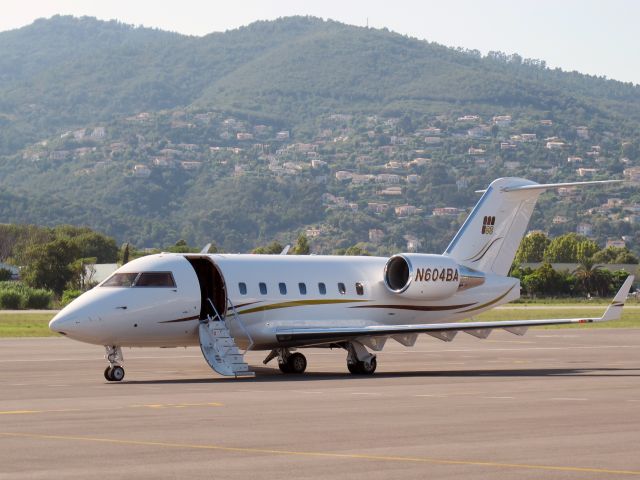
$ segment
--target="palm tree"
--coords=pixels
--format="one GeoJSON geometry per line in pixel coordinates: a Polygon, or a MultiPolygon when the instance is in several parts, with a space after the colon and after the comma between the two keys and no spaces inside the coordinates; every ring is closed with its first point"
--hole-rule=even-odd
{"type": "Polygon", "coordinates": [[[596,265],[592,258],[583,258],[574,272],[573,272],[580,283],[585,293],[589,294],[592,292],[596,293],[601,297],[605,296],[609,293],[611,280],[611,275],[609,271],[602,269],[601,265],[596,265]]]}

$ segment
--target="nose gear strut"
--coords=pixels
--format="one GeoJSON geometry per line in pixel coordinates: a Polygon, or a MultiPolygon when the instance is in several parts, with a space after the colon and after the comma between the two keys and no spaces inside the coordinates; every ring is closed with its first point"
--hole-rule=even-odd
{"type": "Polygon", "coordinates": [[[120,381],[124,378],[125,372],[122,366],[123,358],[121,347],[117,346],[105,346],[105,350],[106,352],[105,357],[109,363],[109,365],[104,372],[104,376],[107,381],[120,381]]]}

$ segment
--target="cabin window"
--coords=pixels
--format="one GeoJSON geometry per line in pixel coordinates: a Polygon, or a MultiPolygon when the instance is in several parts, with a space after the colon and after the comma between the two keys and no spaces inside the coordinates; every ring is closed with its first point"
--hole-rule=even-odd
{"type": "Polygon", "coordinates": [[[286,295],[287,293],[287,288],[285,283],[284,282],[280,282],[279,285],[279,290],[281,295],[286,295]]]}
{"type": "Polygon", "coordinates": [[[364,287],[362,283],[358,282],[355,284],[357,296],[358,295],[364,295],[364,287]]]}
{"type": "Polygon", "coordinates": [[[176,287],[175,282],[171,273],[169,272],[144,272],[139,275],[135,283],[134,287],[163,287],[174,288],[176,287]]]}
{"type": "Polygon", "coordinates": [[[138,273],[115,273],[105,281],[101,286],[108,287],[131,287],[133,286],[138,275],[138,273]]]}
{"type": "Polygon", "coordinates": [[[267,288],[266,283],[262,282],[260,282],[259,285],[259,290],[262,295],[266,295],[267,293],[267,288]]]}
{"type": "Polygon", "coordinates": [[[299,286],[299,291],[301,295],[306,295],[307,293],[307,291],[306,284],[301,282],[297,285],[299,286]]]}
{"type": "Polygon", "coordinates": [[[326,286],[324,283],[320,282],[319,284],[318,282],[318,289],[320,294],[322,295],[326,295],[326,286]]]}
{"type": "Polygon", "coordinates": [[[340,282],[339,284],[338,282],[338,290],[340,294],[345,295],[346,293],[346,288],[345,284],[340,282]]]}
{"type": "Polygon", "coordinates": [[[247,288],[246,283],[242,282],[238,283],[239,289],[241,295],[246,295],[247,293],[247,288]]]}

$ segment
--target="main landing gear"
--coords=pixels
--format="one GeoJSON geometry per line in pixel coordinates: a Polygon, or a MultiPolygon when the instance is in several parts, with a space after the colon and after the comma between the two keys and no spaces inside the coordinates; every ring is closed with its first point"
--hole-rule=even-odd
{"type": "MultiPolygon", "coordinates": [[[[358,341],[352,341],[341,344],[333,345],[339,346],[347,350],[347,365],[349,372],[355,375],[372,375],[375,371],[377,367],[377,363],[376,356],[370,353],[363,344],[358,341]]],[[[278,358],[278,365],[282,373],[287,374],[302,374],[306,370],[307,364],[306,357],[302,354],[297,352],[293,352],[288,348],[278,348],[272,350],[263,362],[265,365],[274,358],[278,358]]]]}
{"type": "Polygon", "coordinates": [[[376,356],[368,352],[364,345],[357,341],[353,341],[346,344],[344,347],[347,351],[347,365],[349,372],[355,375],[371,375],[375,372],[377,365],[376,356]]]}
{"type": "Polygon", "coordinates": [[[123,357],[121,347],[115,346],[105,346],[106,353],[105,356],[110,365],[104,370],[104,376],[107,381],[118,382],[124,378],[125,374],[124,368],[122,367],[123,357]]]}
{"type": "Polygon", "coordinates": [[[307,366],[307,361],[305,356],[298,352],[293,353],[287,348],[279,348],[271,351],[270,353],[262,363],[266,364],[274,358],[278,357],[278,364],[282,373],[287,374],[303,374],[307,366]]]}

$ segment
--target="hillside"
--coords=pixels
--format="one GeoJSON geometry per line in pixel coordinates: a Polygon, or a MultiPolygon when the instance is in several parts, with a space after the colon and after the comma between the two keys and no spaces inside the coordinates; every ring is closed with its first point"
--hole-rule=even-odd
{"type": "MultiPolygon", "coordinates": [[[[85,224],[140,246],[159,246],[183,237],[192,243],[217,242],[227,250],[240,251],[276,238],[288,241],[308,229],[319,252],[367,241],[370,251],[384,253],[421,244],[420,249],[441,249],[476,198],[472,191],[498,176],[523,175],[540,181],[570,179],[583,175],[599,178],[634,178],[639,158],[640,86],[546,68],[544,63],[496,53],[483,57],[381,30],[362,28],[306,17],[291,17],[197,38],[87,18],[55,17],[0,35],[0,222],[64,223],[85,224]]],[[[545,215],[536,214],[533,225],[559,234],[587,223],[600,242],[625,236],[637,252],[637,186],[618,191],[589,193],[578,202],[573,194],[546,203],[545,215]],[[601,207],[613,195],[626,201],[606,210],[601,207]]]]}

